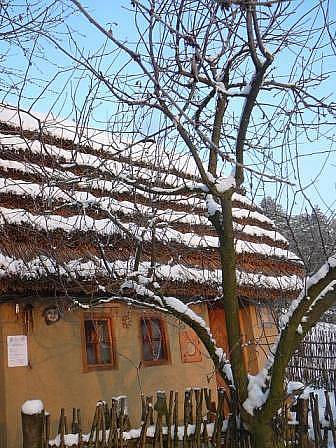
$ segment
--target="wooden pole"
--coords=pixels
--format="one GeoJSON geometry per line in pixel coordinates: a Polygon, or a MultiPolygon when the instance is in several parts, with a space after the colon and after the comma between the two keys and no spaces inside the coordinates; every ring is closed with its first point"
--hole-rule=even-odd
{"type": "Polygon", "coordinates": [[[49,413],[45,415],[45,421],[44,419],[45,424],[44,433],[45,440],[44,444],[44,448],[48,448],[49,445],[48,445],[50,437],[50,415],[49,413]]]}
{"type": "Polygon", "coordinates": [[[327,420],[329,420],[330,428],[332,435],[334,445],[336,448],[336,430],[334,420],[334,418],[330,402],[329,396],[329,392],[327,391],[325,391],[325,398],[326,406],[327,420]]]}
{"type": "Polygon", "coordinates": [[[173,439],[173,444],[174,448],[176,448],[178,445],[178,392],[175,392],[174,398],[174,402],[173,421],[174,432],[173,439]]]}
{"type": "Polygon", "coordinates": [[[194,390],[196,405],[195,427],[194,440],[194,445],[198,448],[202,447],[201,446],[201,440],[202,418],[202,412],[203,394],[203,390],[201,389],[196,388],[194,390]]]}
{"type": "Polygon", "coordinates": [[[307,448],[309,446],[308,427],[308,414],[309,406],[308,399],[299,398],[298,400],[297,409],[297,419],[299,423],[298,428],[299,442],[299,446],[303,448],[307,448]]]}
{"type": "Polygon", "coordinates": [[[166,396],[165,392],[161,391],[157,391],[157,397],[154,409],[157,411],[157,419],[155,429],[154,439],[153,446],[154,448],[158,446],[159,448],[163,448],[163,427],[162,423],[163,417],[167,415],[167,409],[166,396]]]}
{"type": "Polygon", "coordinates": [[[44,440],[44,422],[45,418],[43,406],[42,402],[39,400],[33,400],[31,401],[27,401],[22,407],[21,413],[22,421],[23,448],[43,448],[44,440]]]}

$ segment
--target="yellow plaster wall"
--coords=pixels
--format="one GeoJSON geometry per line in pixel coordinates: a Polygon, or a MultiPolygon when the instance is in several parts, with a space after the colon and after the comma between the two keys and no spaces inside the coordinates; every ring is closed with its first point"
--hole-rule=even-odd
{"type": "MultiPolygon", "coordinates": [[[[7,448],[20,448],[21,424],[20,407],[26,399],[41,399],[50,413],[54,427],[61,407],[65,407],[67,415],[71,416],[72,407],[81,408],[84,427],[91,419],[98,399],[110,400],[112,396],[123,394],[129,396],[129,407],[132,425],[139,424],[140,402],[140,393],[153,394],[157,390],[177,390],[182,393],[186,387],[216,387],[212,364],[203,353],[201,362],[182,364],[178,337],[180,325],[178,321],[170,318],[166,321],[171,358],[171,365],[144,367],[136,370],[141,360],[140,319],[142,311],[131,310],[130,314],[130,328],[124,328],[122,318],[130,311],[124,304],[104,308],[112,316],[117,354],[117,368],[113,370],[83,373],[81,337],[81,311],[66,313],[61,321],[53,325],[47,326],[42,315],[43,307],[35,307],[33,311],[34,329],[28,337],[28,344],[30,367],[7,368],[7,335],[23,334],[22,322],[16,318],[14,305],[0,305],[1,347],[0,386],[1,404],[5,403],[4,411],[0,412],[0,429],[6,422],[7,434],[7,448]],[[212,378],[210,385],[207,380],[209,374],[212,378]]],[[[206,306],[198,306],[197,311],[208,321],[206,306]]],[[[180,401],[182,405],[182,395],[180,401]]]]}

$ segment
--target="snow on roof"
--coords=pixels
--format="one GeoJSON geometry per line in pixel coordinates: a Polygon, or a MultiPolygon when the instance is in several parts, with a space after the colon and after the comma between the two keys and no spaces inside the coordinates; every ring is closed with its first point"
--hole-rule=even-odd
{"type": "MultiPolygon", "coordinates": [[[[16,259],[0,254],[0,277],[10,276],[18,276],[22,279],[34,279],[46,277],[53,275],[59,275],[71,278],[93,278],[98,275],[106,276],[113,271],[115,278],[125,277],[128,272],[134,265],[134,259],[126,261],[118,260],[107,262],[102,259],[96,258],[89,261],[84,261],[81,259],[74,259],[59,265],[51,257],[41,256],[28,262],[17,258],[16,259]]],[[[191,268],[182,264],[176,264],[172,266],[168,264],[158,264],[155,269],[157,280],[166,280],[184,283],[192,282],[217,286],[221,284],[221,270],[217,269],[213,270],[195,268],[191,268]]],[[[302,280],[300,276],[295,275],[285,276],[275,276],[243,272],[237,271],[237,280],[239,285],[253,287],[257,285],[265,288],[276,289],[280,288],[286,290],[295,291],[302,286],[302,280]]],[[[145,277],[149,276],[152,266],[150,262],[141,262],[137,272],[145,277]]]]}
{"type": "MultiPolygon", "coordinates": [[[[139,270],[146,276],[154,273],[155,279],[168,294],[173,291],[176,296],[190,301],[197,297],[214,298],[220,293],[221,276],[218,252],[218,239],[206,215],[206,204],[201,194],[192,191],[200,182],[194,162],[182,155],[165,153],[164,148],[152,143],[137,144],[133,146],[106,132],[87,128],[79,129],[75,123],[48,115],[23,113],[4,105],[0,110],[0,288],[4,293],[36,290],[61,294],[73,287],[73,281],[79,279],[93,295],[99,292],[115,293],[123,278],[132,271],[136,245],[141,241],[143,246],[139,270]]],[[[298,257],[288,250],[288,242],[276,229],[271,220],[259,212],[249,199],[234,192],[233,218],[236,240],[238,292],[242,295],[257,298],[294,297],[300,288],[302,265],[298,257]]]]}
{"type": "Polygon", "coordinates": [[[81,126],[70,120],[57,118],[51,113],[43,114],[39,112],[27,112],[8,105],[0,105],[0,121],[14,127],[40,133],[47,133],[64,140],[69,140],[76,144],[83,145],[89,144],[94,149],[107,151],[113,156],[117,156],[121,154],[131,155],[133,161],[143,161],[144,159],[155,165],[168,169],[174,168],[188,174],[193,176],[197,175],[197,167],[194,161],[191,157],[182,157],[177,151],[169,154],[162,148],[150,142],[135,145],[126,140],[121,140],[120,137],[100,129],[94,128],[87,126],[81,126]]]}

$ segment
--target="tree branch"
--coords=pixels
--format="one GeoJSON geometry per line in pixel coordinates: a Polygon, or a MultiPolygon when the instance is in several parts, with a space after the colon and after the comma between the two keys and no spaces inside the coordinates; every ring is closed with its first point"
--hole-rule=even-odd
{"type": "Polygon", "coordinates": [[[330,258],[326,264],[313,276],[307,279],[305,287],[299,299],[293,303],[289,312],[288,319],[280,333],[275,353],[270,357],[275,359],[270,361],[270,365],[266,368],[271,379],[269,394],[267,401],[261,411],[262,416],[271,417],[279,409],[283,400],[283,384],[286,368],[293,354],[307,333],[316,323],[327,309],[331,306],[336,303],[336,256],[330,258]]]}

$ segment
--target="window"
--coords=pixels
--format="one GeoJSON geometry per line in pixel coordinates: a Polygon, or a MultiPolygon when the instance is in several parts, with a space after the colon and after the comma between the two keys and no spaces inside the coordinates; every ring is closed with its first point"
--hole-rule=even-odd
{"type": "Polygon", "coordinates": [[[115,364],[115,356],[113,348],[113,339],[112,335],[111,318],[104,316],[94,316],[90,315],[84,317],[83,332],[85,348],[84,359],[85,368],[88,370],[92,370],[113,368],[115,364]]]}
{"type": "Polygon", "coordinates": [[[169,354],[167,341],[167,337],[163,321],[159,318],[148,318],[146,317],[141,319],[141,334],[143,350],[143,361],[145,366],[151,365],[166,364],[169,360],[169,354]]]}

